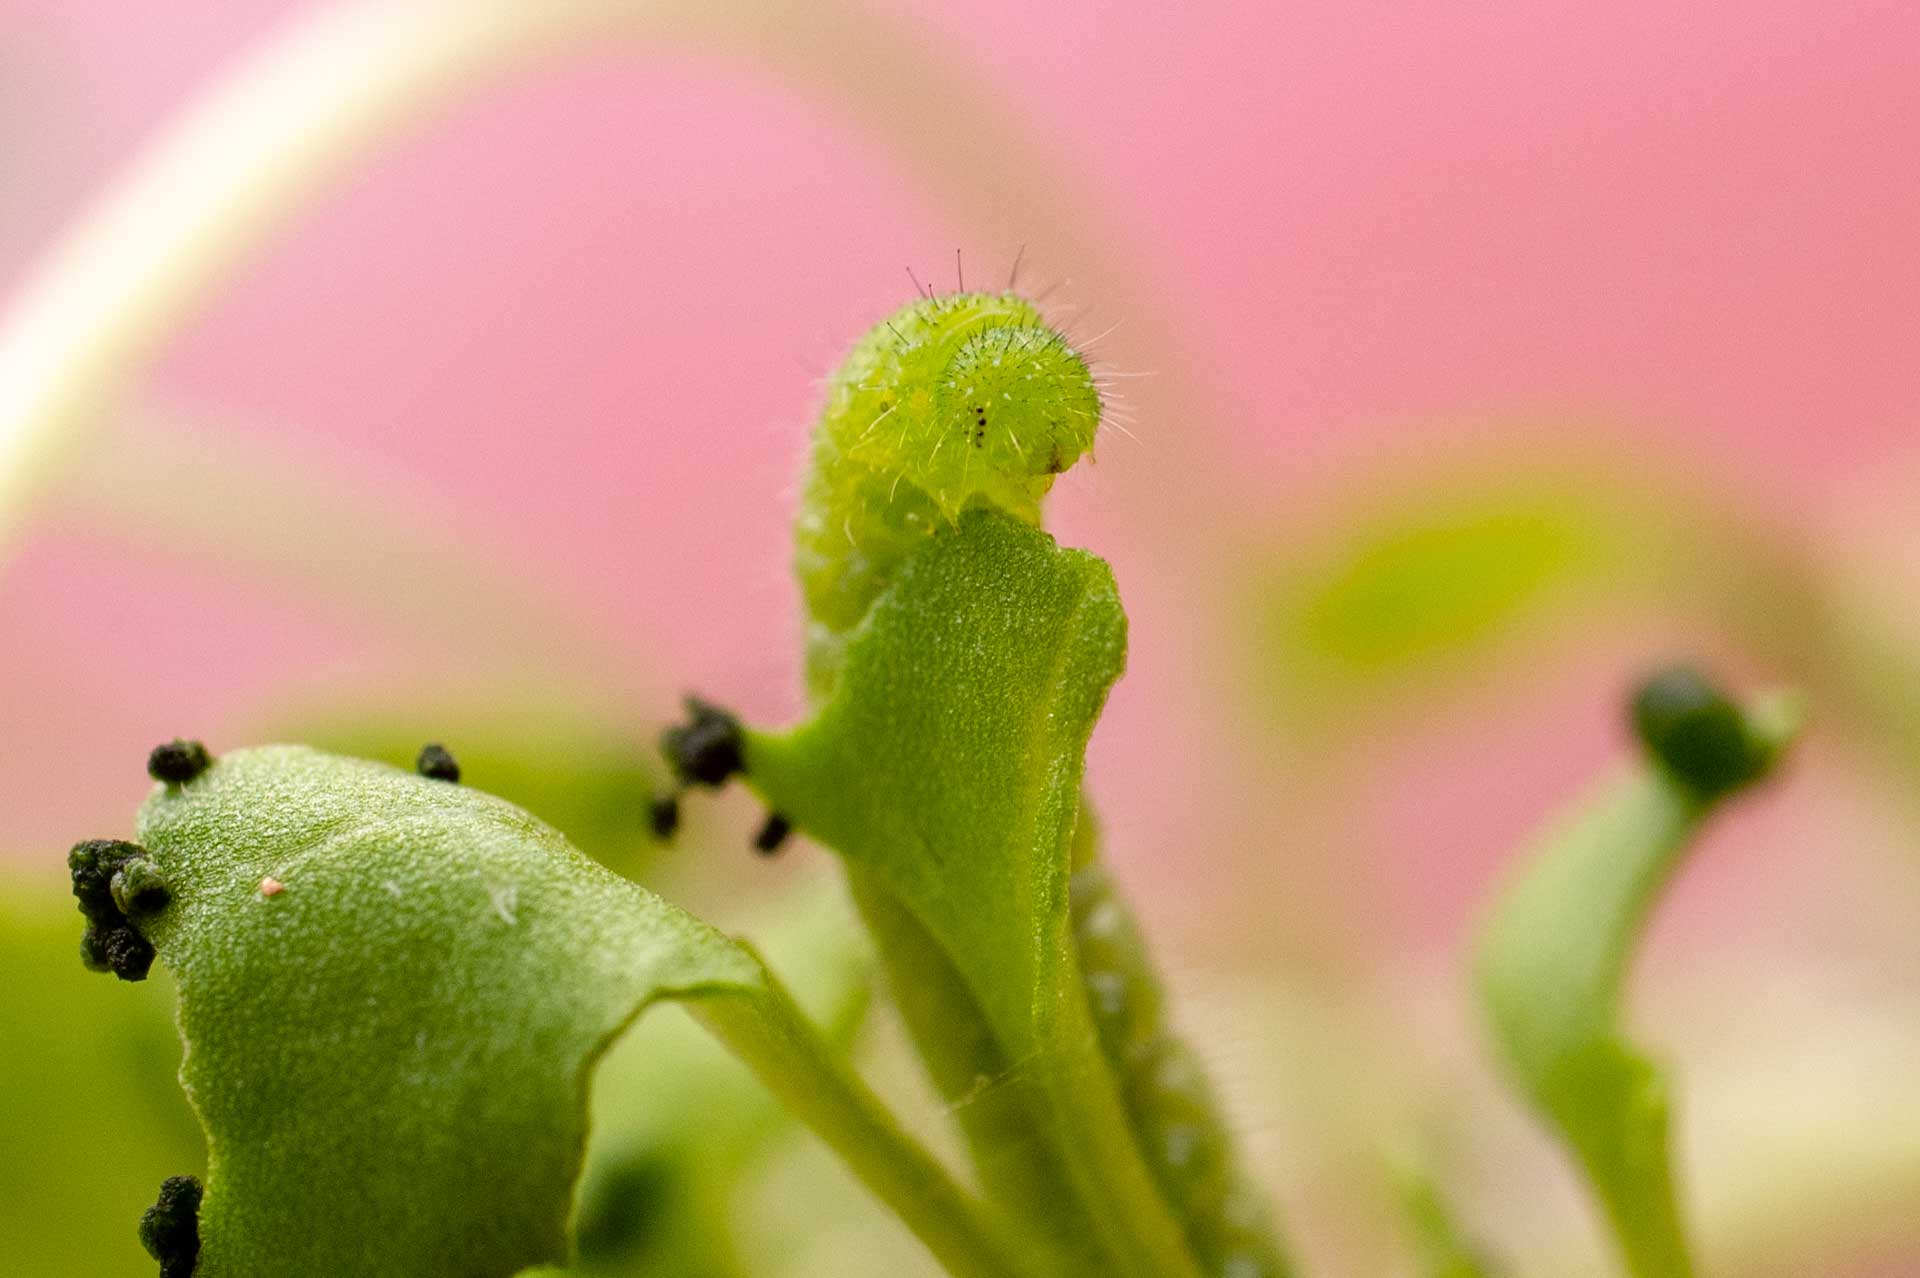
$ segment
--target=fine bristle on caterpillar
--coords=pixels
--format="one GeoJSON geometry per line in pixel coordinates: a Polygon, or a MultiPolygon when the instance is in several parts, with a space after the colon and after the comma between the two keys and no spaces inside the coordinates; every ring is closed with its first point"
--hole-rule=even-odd
{"type": "Polygon", "coordinates": [[[1101,421],[1101,395],[1086,361],[1028,300],[1015,293],[964,292],[916,300],[876,325],[853,349],[829,383],[796,525],[796,566],[808,618],[808,677],[815,696],[825,693],[837,671],[842,643],[914,548],[973,504],[984,503],[1031,523],[1039,522],[1040,503],[1055,479],[1090,449],[1101,421]]]}

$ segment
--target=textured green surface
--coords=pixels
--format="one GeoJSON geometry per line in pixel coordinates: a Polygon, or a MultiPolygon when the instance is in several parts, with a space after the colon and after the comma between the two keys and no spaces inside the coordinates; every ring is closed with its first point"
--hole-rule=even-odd
{"type": "Polygon", "coordinates": [[[173,903],[145,927],[180,987],[180,1027],[189,1051],[181,1074],[209,1137],[209,1174],[198,1278],[292,1273],[485,1277],[567,1257],[566,1224],[584,1139],[588,1069],[613,1036],[652,999],[678,996],[801,1117],[812,1124],[958,1273],[1003,1273],[961,1199],[841,1068],[751,951],[584,857],[553,830],[506,802],[471,789],[296,746],[232,752],[186,786],[158,787],[141,811],[140,837],[173,889],[173,903]]]}
{"type": "MultiPolygon", "coordinates": [[[[1500,899],[1480,939],[1476,971],[1479,996],[1510,1074],[1531,1103],[1555,1126],[1581,1163],[1607,1212],[1631,1272],[1640,1278],[1684,1278],[1692,1272],[1668,1154],[1669,1096],[1663,1073],[1618,1029],[1622,989],[1631,955],[1652,907],[1714,803],[1650,760],[1608,787],[1547,836],[1500,899]]],[[[1787,699],[1771,699],[1747,713],[1748,729],[1770,764],[1795,730],[1797,711],[1787,699]]]]}
{"type": "Polygon", "coordinates": [[[147,928],[180,988],[180,1028],[189,1048],[182,1078],[209,1134],[210,1164],[200,1277],[270,1273],[501,1275],[564,1254],[571,1190],[582,1154],[586,1065],[639,1008],[655,997],[760,988],[758,965],[727,938],[590,862],[545,825],[486,793],[293,746],[232,753],[186,787],[159,787],[140,813],[139,837],[172,885],[175,903],[147,928]],[[285,886],[276,896],[259,891],[268,876],[285,886]]]}
{"type": "Polygon", "coordinates": [[[1139,1154],[1093,1029],[1071,939],[1067,887],[1085,745],[1109,688],[1125,664],[1125,620],[1109,570],[1094,556],[1057,547],[1050,537],[1011,517],[975,509],[909,559],[853,636],[834,693],[811,721],[787,735],[754,735],[748,744],[747,775],[771,805],[846,858],[862,891],[881,891],[917,924],[959,978],[996,1040],[993,1056],[1035,1096],[1033,1138],[1051,1145],[1109,1246],[1108,1272],[1171,1276],[1193,1272],[1183,1239],[1139,1154]]]}

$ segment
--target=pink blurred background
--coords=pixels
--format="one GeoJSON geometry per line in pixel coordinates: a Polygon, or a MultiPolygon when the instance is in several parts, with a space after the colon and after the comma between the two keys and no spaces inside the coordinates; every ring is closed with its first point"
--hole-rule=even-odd
{"type": "MultiPolygon", "coordinates": [[[[1480,428],[1513,458],[1587,445],[1596,420],[1627,455],[1698,481],[1822,562],[1887,528],[1912,528],[1920,335],[1920,13],[1910,4],[1293,3],[1108,9],[978,0],[901,19],[1025,124],[1148,283],[1154,316],[1116,311],[1060,226],[982,243],[878,142],[814,93],[735,58],[627,51],[588,56],[479,92],[353,172],[261,253],[162,351],[139,400],[239,448],[263,441],[371,493],[562,603],[553,650],[483,631],[455,645],[288,585],[274,572],[56,495],[0,572],[0,856],[46,860],[77,837],[125,829],[152,742],[183,732],[226,746],[252,715],[303,690],[415,675],[457,688],[500,675],[548,679],[556,649],[597,654],[567,680],[593,682],[649,733],[683,687],[709,691],[764,719],[800,713],[786,529],[816,385],[852,337],[909,295],[906,268],[949,286],[957,247],[973,280],[1000,278],[1026,241],[1025,279],[1083,307],[1071,321],[1123,373],[1186,367],[1202,397],[1183,413],[1157,402],[1058,490],[1055,530],[1113,560],[1135,625],[1132,667],[1096,740],[1093,785],[1146,910],[1199,964],[1224,951],[1315,951],[1260,925],[1301,915],[1443,967],[1514,845],[1623,749],[1614,707],[1628,674],[1678,645],[1708,651],[1745,680],[1781,673],[1687,617],[1635,616],[1456,701],[1420,705],[1340,758],[1352,807],[1334,831],[1288,816],[1314,743],[1249,726],[1235,565],[1303,534],[1334,489],[1440,454],[1480,428]],[[1284,854],[1290,838],[1339,842],[1343,863],[1300,886],[1284,854]],[[1226,905],[1203,884],[1246,874],[1226,905]],[[1143,346],[1138,330],[1177,335],[1179,350],[1143,346]],[[1230,906],[1236,926],[1214,931],[1198,916],[1230,906]]],[[[0,302],[163,119],[299,6],[245,0],[51,4],[0,2],[0,302]]],[[[1673,917],[1813,952],[1875,945],[1855,875],[1909,835],[1843,747],[1816,740],[1789,784],[1723,828],[1673,917]],[[1794,893],[1814,873],[1831,892],[1794,893]]],[[[996,196],[1017,223],[1023,174],[1009,169],[996,196]]],[[[1912,573],[1920,554],[1897,532],[1887,561],[1912,573]]]]}
{"type": "MultiPolygon", "coordinates": [[[[912,14],[925,39],[1008,102],[1110,220],[1215,398],[1188,416],[1140,421],[1062,488],[1057,526],[1114,558],[1136,614],[1135,669],[1102,736],[1102,769],[1120,770],[1118,737],[1162,759],[1111,788],[1121,826],[1164,844],[1192,789],[1147,742],[1180,715],[1184,657],[1156,646],[1189,631],[1147,604],[1192,601],[1194,564],[1169,561],[1164,512],[1217,511],[1238,541],[1281,529],[1331,473],[1353,474],[1475,416],[1570,406],[1628,424],[1632,446],[1700,468],[1759,507],[1797,517],[1848,505],[1859,481],[1914,451],[1920,200],[1920,20],[1908,4],[1757,4],[1713,12],[1661,4],[1248,5],[1181,13],[1140,5],[1088,20],[1070,9],[979,3],[912,14]]],[[[353,175],[280,237],[165,349],[147,389],[228,431],[284,437],[552,580],[624,654],[638,704],[679,685],[716,689],[763,715],[795,711],[784,529],[814,388],[850,337],[907,294],[905,267],[944,282],[954,248],[997,277],[1020,246],[971,241],[845,119],[774,77],[719,59],[631,52],[577,61],[479,94],[353,175]]],[[[26,853],[124,811],[143,783],[131,762],[148,739],[220,723],[291,681],[392,666],[392,638],[259,579],[234,589],[228,566],[88,531],[84,513],[53,511],[0,576],[0,640],[10,738],[34,743],[11,768],[0,845],[26,853]]],[[[0,291],[21,274],[168,114],[297,5],[164,3],[5,5],[0,291]]],[[[1126,348],[1127,317],[1082,291],[1083,331],[1116,330],[1120,370],[1150,372],[1170,353],[1126,348]]],[[[1026,271],[1037,284],[1075,275],[1074,246],[1041,224],[1026,271]]],[[[1544,797],[1614,746],[1602,735],[1531,776],[1544,797]]],[[[1519,793],[1516,818],[1462,829],[1462,845],[1504,847],[1538,805],[1519,793]]]]}

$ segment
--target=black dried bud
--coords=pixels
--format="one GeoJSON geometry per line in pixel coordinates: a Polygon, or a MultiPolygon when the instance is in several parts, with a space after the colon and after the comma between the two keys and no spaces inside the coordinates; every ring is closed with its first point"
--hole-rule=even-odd
{"type": "Polygon", "coordinates": [[[68,856],[73,894],[88,924],[79,949],[83,965],[95,971],[110,971],[125,981],[145,980],[155,956],[154,947],[132,926],[122,902],[144,914],[161,910],[170,902],[170,891],[140,845],[118,840],[90,840],[74,845],[68,856]]]}
{"type": "Polygon", "coordinates": [[[111,971],[102,945],[100,933],[90,925],[83,934],[80,944],[80,956],[83,965],[87,970],[104,973],[111,971]]]}
{"type": "Polygon", "coordinates": [[[761,855],[770,857],[777,854],[792,832],[791,822],[783,815],[777,812],[769,814],[753,841],[754,850],[761,855]]]}
{"type": "Polygon", "coordinates": [[[177,739],[155,747],[148,756],[147,771],[153,779],[169,784],[183,784],[197,777],[211,765],[212,759],[205,746],[199,741],[177,739]]]}
{"type": "Polygon", "coordinates": [[[119,911],[129,918],[157,913],[171,902],[171,891],[164,878],[150,860],[141,855],[126,860],[110,881],[111,895],[119,911]]]}
{"type": "Polygon", "coordinates": [[[138,1237],[148,1254],[160,1263],[160,1278],[191,1278],[200,1249],[198,1215],[203,1197],[202,1183],[193,1176],[174,1176],[163,1181],[156,1203],[144,1212],[139,1224],[138,1237]]]}
{"type": "Polygon", "coordinates": [[[420,775],[432,779],[458,783],[461,777],[460,767],[454,757],[442,744],[435,742],[424,745],[416,758],[416,768],[420,775]]]}
{"type": "Polygon", "coordinates": [[[68,857],[73,892],[82,913],[92,921],[105,917],[118,917],[119,911],[110,890],[113,877],[129,859],[146,856],[146,850],[137,844],[120,840],[84,840],[71,848],[68,857]]]}
{"type": "Polygon", "coordinates": [[[119,926],[100,932],[99,944],[109,970],[122,980],[133,982],[145,980],[157,954],[152,944],[129,924],[123,922],[119,926]]]}
{"type": "Polygon", "coordinates": [[[678,795],[667,795],[653,798],[649,806],[650,827],[655,838],[662,841],[671,839],[677,830],[680,819],[678,795]]]}
{"type": "Polygon", "coordinates": [[[1767,769],[1768,753],[1756,741],[1740,708],[1698,671],[1687,667],[1676,667],[1657,674],[1640,687],[1631,706],[1633,728],[1652,757],[1672,775],[1704,798],[1714,798],[1755,780],[1767,769]]]}
{"type": "Polygon", "coordinates": [[[744,769],[744,735],[739,721],[731,714],[697,698],[689,697],[685,703],[689,718],[687,723],[667,729],[661,739],[662,750],[675,775],[685,783],[717,788],[744,769]]]}

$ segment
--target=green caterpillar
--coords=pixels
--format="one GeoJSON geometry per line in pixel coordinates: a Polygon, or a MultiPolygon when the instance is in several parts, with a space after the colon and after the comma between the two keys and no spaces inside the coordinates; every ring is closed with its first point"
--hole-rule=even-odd
{"type": "Polygon", "coordinates": [[[831,688],[845,641],[913,549],[970,505],[983,502],[1032,524],[1039,524],[1040,503],[1055,479],[1091,448],[1102,414],[1101,394],[1087,363],[1026,299],[1016,294],[975,292],[923,298],[882,321],[855,346],[831,381],[817,432],[796,529],[796,566],[808,618],[808,680],[816,698],[831,688]]]}
{"type": "MultiPolygon", "coordinates": [[[[830,384],[796,526],[796,567],[808,616],[808,686],[822,700],[837,679],[846,640],[913,551],[970,506],[984,504],[1034,525],[1053,481],[1091,448],[1103,414],[1100,386],[1085,360],[1027,299],[1011,293],[960,293],[917,300],[880,323],[855,346],[830,384]]],[[[1164,1024],[1162,991],[1129,908],[1093,858],[1093,821],[1083,810],[1071,896],[1076,942],[1094,1021],[1140,1148],[1209,1278],[1274,1278],[1288,1272],[1261,1197],[1236,1165],[1228,1132],[1193,1053],[1164,1024]]],[[[892,964],[904,964],[918,980],[901,1010],[931,1058],[967,1000],[891,908],[854,874],[854,889],[892,964]]],[[[988,1108],[961,1109],[978,1153],[990,1158],[1013,1120],[988,1108]]],[[[957,1092],[990,1055],[952,1061],[944,1089],[957,1092]]],[[[989,1178],[1010,1173],[986,1165],[989,1178]]]]}
{"type": "Polygon", "coordinates": [[[1261,1192],[1239,1168],[1229,1133],[1196,1055],[1166,1024],[1164,992],[1134,915],[1103,867],[1091,863],[1073,873],[1070,897],[1077,951],[1103,1053],[1119,1074],[1125,1106],[1148,1164],[1184,1224],[1188,1240],[1205,1273],[1216,1278],[1276,1278],[1289,1272],[1261,1192]]]}

